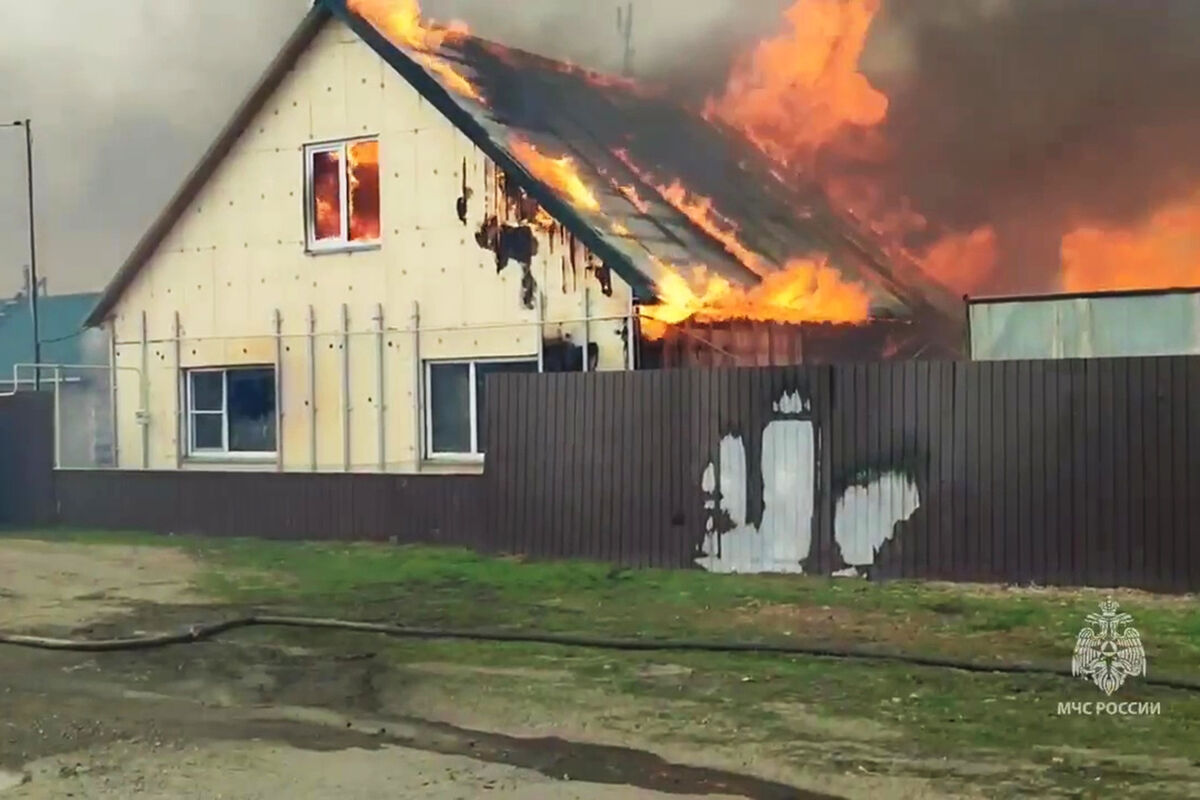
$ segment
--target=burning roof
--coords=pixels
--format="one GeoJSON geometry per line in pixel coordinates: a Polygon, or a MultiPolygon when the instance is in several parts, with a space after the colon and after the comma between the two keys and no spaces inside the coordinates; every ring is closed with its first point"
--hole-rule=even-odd
{"type": "Polygon", "coordinates": [[[957,320],[959,302],[915,267],[873,245],[871,233],[830,210],[822,190],[806,190],[779,178],[771,161],[740,132],[631,81],[601,75],[471,36],[462,25],[438,26],[423,24],[417,0],[318,0],[357,33],[469,136],[537,201],[636,288],[642,300],[662,303],[645,309],[650,335],[658,324],[737,318],[784,321],[863,322],[869,318],[935,315],[957,320]]]}
{"type": "Polygon", "coordinates": [[[260,108],[331,15],[343,21],[471,140],[540,207],[539,216],[559,222],[610,269],[627,281],[642,304],[643,334],[657,339],[669,324],[734,320],[791,323],[864,323],[871,319],[920,318],[956,338],[963,319],[962,302],[910,260],[886,247],[870,227],[829,205],[829,187],[783,178],[787,167],[747,124],[732,124],[730,103],[705,109],[687,109],[655,89],[505,47],[470,35],[464,26],[423,23],[418,0],[316,0],[310,13],[109,285],[86,324],[98,325],[226,155],[260,108]]]}

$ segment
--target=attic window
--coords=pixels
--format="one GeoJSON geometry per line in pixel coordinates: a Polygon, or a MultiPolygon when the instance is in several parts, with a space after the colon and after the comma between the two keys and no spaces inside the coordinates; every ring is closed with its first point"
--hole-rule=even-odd
{"type": "Polygon", "coordinates": [[[378,245],[380,237],[380,198],[379,143],[377,139],[356,139],[346,141],[306,146],[305,152],[307,245],[310,251],[341,250],[378,245]]]}

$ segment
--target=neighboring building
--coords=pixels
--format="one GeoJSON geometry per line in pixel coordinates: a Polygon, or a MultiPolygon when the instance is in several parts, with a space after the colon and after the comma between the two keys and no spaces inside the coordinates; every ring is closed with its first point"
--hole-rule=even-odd
{"type": "Polygon", "coordinates": [[[770,270],[804,252],[825,252],[841,275],[867,287],[873,317],[896,322],[892,334],[957,348],[961,341],[961,309],[938,286],[890,262],[852,226],[774,177],[760,156],[730,132],[628,85],[470,37],[449,39],[438,52],[482,90],[482,102],[451,91],[428,55],[400,50],[338,0],[319,0],[250,95],[122,267],[87,320],[112,332],[116,367],[119,463],[122,468],[220,468],[391,471],[474,471],[482,465],[486,375],[514,371],[620,370],[652,365],[658,356],[642,352],[636,308],[657,302],[656,288],[672,266],[702,263],[737,286],[753,286],[763,280],[709,231],[666,202],[633,164],[651,167],[663,183],[683,177],[694,192],[707,196],[770,270]]]}
{"type": "MultiPolygon", "coordinates": [[[[83,323],[99,298],[95,292],[63,295],[40,295],[38,299],[39,332],[41,343],[41,362],[45,364],[108,364],[109,358],[107,347],[88,346],[98,333],[84,331],[83,323]]],[[[13,297],[0,300],[0,393],[13,391],[18,386],[14,381],[14,368],[19,364],[33,365],[34,360],[32,313],[27,289],[13,297]]],[[[32,369],[23,367],[15,376],[21,388],[32,387],[34,376],[32,369]]],[[[42,370],[44,378],[51,378],[51,370],[42,370]]]]}
{"type": "Polygon", "coordinates": [[[969,299],[968,303],[970,356],[974,360],[1058,359],[1185,355],[1200,355],[1200,287],[1162,290],[1126,291],[969,299]]]}
{"type": "MultiPolygon", "coordinates": [[[[56,451],[56,464],[66,468],[92,468],[114,466],[110,370],[111,350],[105,331],[83,328],[83,322],[100,297],[95,292],[63,295],[40,295],[38,299],[38,326],[41,343],[40,389],[56,393],[56,414],[60,422],[56,451]]],[[[27,289],[11,299],[0,301],[0,394],[34,390],[35,384],[32,313],[27,289]]]]}

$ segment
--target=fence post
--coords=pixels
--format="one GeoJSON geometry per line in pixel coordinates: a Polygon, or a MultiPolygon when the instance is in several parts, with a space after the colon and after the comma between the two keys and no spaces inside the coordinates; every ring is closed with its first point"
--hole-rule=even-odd
{"type": "Polygon", "coordinates": [[[116,324],[115,318],[111,318],[104,328],[108,332],[110,343],[110,354],[109,377],[110,384],[111,464],[112,468],[120,469],[119,424],[118,405],[116,324]]]}
{"type": "Polygon", "coordinates": [[[343,449],[343,462],[344,472],[350,472],[351,466],[350,418],[351,412],[350,379],[350,361],[349,310],[347,304],[342,304],[341,319],[342,349],[342,417],[343,449]]]}
{"type": "Polygon", "coordinates": [[[316,320],[314,307],[310,305],[308,309],[307,321],[308,327],[307,344],[309,416],[310,454],[310,467],[313,472],[318,470],[317,457],[317,416],[316,375],[316,345],[315,341],[316,329],[316,320]]]}
{"type": "Polygon", "coordinates": [[[590,284],[588,283],[585,274],[585,285],[583,289],[583,312],[584,319],[583,342],[583,372],[590,372],[590,301],[590,284]]]}
{"type": "Polygon", "coordinates": [[[385,322],[383,305],[379,303],[376,310],[377,346],[377,440],[379,467],[380,474],[387,472],[386,450],[385,361],[385,322]]]}
{"type": "Polygon", "coordinates": [[[536,331],[537,343],[538,374],[545,373],[545,342],[544,338],[545,322],[545,315],[544,298],[539,287],[535,296],[535,301],[537,308],[537,327],[536,331]]]}
{"type": "Polygon", "coordinates": [[[139,382],[140,406],[138,423],[141,430],[142,464],[142,470],[149,469],[149,432],[150,422],[149,399],[149,382],[148,371],[149,365],[147,319],[144,309],[141,313],[141,364],[142,368],[139,382]]]}
{"type": "Polygon", "coordinates": [[[276,471],[284,471],[284,418],[282,390],[283,386],[282,377],[284,351],[282,333],[282,318],[280,310],[276,308],[273,314],[273,319],[275,335],[275,355],[276,361],[275,370],[276,440],[276,471]]]}
{"type": "Polygon", "coordinates": [[[185,442],[185,415],[183,405],[183,377],[182,358],[181,325],[179,314],[176,310],[173,320],[173,340],[175,375],[175,413],[176,423],[175,427],[177,442],[175,453],[176,469],[180,469],[182,465],[185,442]]]}
{"type": "MultiPolygon", "coordinates": [[[[61,412],[61,401],[62,369],[61,365],[55,365],[54,408],[54,424],[53,428],[54,438],[54,466],[56,470],[61,468],[62,435],[61,430],[62,421],[61,412]]],[[[36,368],[40,371],[40,366],[36,368]]]]}
{"type": "Polygon", "coordinates": [[[419,473],[421,471],[424,448],[423,434],[424,426],[422,413],[423,409],[423,393],[424,389],[422,357],[421,350],[421,314],[419,301],[414,301],[413,306],[414,365],[415,380],[413,393],[414,403],[414,471],[419,473]]]}

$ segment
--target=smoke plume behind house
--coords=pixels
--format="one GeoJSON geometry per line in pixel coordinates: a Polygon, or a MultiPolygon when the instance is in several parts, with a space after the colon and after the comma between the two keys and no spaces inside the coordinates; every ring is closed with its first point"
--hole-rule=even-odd
{"type": "MultiPolygon", "coordinates": [[[[697,107],[726,93],[730,74],[753,54],[756,42],[789,31],[784,12],[795,5],[875,7],[856,68],[887,103],[879,120],[853,122],[830,134],[799,172],[847,193],[839,199],[895,235],[900,245],[954,288],[979,292],[1105,287],[1112,284],[1200,282],[1200,93],[1200,5],[1191,0],[798,0],[636,0],[633,42],[637,75],[668,84],[697,107]]],[[[53,288],[62,291],[100,288],[307,8],[305,0],[171,2],[96,0],[83,9],[73,0],[24,5],[0,33],[0,81],[11,90],[0,102],[0,119],[33,116],[37,135],[40,260],[53,288]]],[[[482,36],[598,69],[617,72],[624,60],[615,0],[425,0],[427,14],[464,19],[482,36]]],[[[15,288],[26,260],[24,199],[20,192],[0,192],[0,294],[15,288]]],[[[0,184],[23,185],[23,150],[18,131],[0,132],[0,184]]],[[[832,54],[846,44],[834,26],[832,54]]]]}

